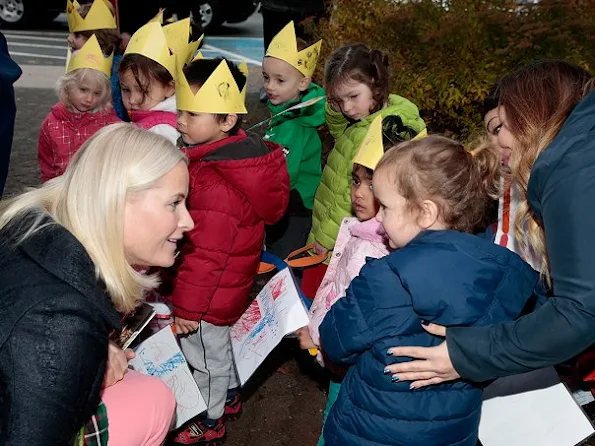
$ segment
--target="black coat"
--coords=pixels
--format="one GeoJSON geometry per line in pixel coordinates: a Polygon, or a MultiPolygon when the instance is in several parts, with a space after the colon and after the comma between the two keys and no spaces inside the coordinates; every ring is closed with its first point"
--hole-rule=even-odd
{"type": "Polygon", "coordinates": [[[101,282],[96,279],[94,265],[80,242],[62,226],[53,224],[37,232],[15,248],[13,237],[21,231],[14,226],[0,233],[0,383],[0,446],[72,445],[74,435],[94,412],[99,402],[107,355],[108,338],[111,331],[120,328],[119,318],[101,282]]]}
{"type": "Polygon", "coordinates": [[[550,263],[553,292],[553,297],[534,312],[513,322],[485,327],[451,328],[447,330],[448,349],[454,366],[462,377],[478,382],[524,372],[559,363],[574,356],[595,343],[595,205],[595,91],[575,107],[554,141],[538,157],[532,168],[528,189],[529,203],[533,212],[543,223],[550,263]]]}

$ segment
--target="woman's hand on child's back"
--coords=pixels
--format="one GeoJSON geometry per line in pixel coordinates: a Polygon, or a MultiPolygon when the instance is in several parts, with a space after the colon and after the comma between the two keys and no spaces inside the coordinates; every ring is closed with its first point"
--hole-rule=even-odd
{"type": "Polygon", "coordinates": [[[315,349],[319,347],[313,343],[308,327],[302,327],[295,332],[296,336],[300,344],[300,348],[304,350],[315,349]]]}
{"type": "Polygon", "coordinates": [[[327,249],[319,243],[318,242],[314,242],[314,251],[315,251],[317,255],[326,254],[330,251],[327,249]]]}
{"type": "Polygon", "coordinates": [[[188,334],[198,330],[199,326],[199,322],[195,321],[188,320],[177,317],[175,317],[174,322],[176,334],[188,334]]]}
{"type": "Polygon", "coordinates": [[[115,384],[122,379],[128,370],[128,361],[136,356],[135,355],[134,351],[130,349],[122,350],[118,345],[111,341],[110,340],[108,347],[108,356],[103,383],[103,388],[109,387],[115,384]]]}

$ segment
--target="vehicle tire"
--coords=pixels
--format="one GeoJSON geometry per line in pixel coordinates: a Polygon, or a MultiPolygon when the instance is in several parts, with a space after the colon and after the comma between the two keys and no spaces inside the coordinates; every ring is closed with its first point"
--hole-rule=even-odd
{"type": "Polygon", "coordinates": [[[60,13],[53,11],[45,11],[41,5],[34,0],[0,0],[0,25],[9,28],[20,28],[33,25],[41,24],[53,21],[60,13]]]}
{"type": "Polygon", "coordinates": [[[193,21],[200,23],[205,33],[207,33],[219,27],[226,19],[223,6],[223,2],[220,0],[198,0],[192,10],[193,21]]]}

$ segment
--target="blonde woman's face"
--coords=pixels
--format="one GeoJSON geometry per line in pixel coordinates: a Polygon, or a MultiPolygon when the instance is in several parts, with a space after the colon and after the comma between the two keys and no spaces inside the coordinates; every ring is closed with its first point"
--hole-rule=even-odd
{"type": "Polygon", "coordinates": [[[508,162],[511,155],[516,139],[510,130],[508,123],[504,106],[500,106],[498,109],[498,117],[501,123],[501,127],[497,136],[498,145],[504,153],[508,153],[508,162]]]}
{"type": "Polygon", "coordinates": [[[186,231],[193,229],[194,223],[186,207],[185,200],[187,196],[189,179],[186,163],[180,161],[174,168],[159,180],[151,188],[129,196],[126,203],[125,209],[124,242],[127,259],[132,266],[155,266],[168,267],[173,265],[177,250],[177,246],[186,231]]]}
{"type": "Polygon", "coordinates": [[[485,113],[484,120],[484,125],[487,132],[492,142],[499,150],[502,156],[502,164],[507,166],[509,162],[511,151],[509,147],[503,147],[498,143],[499,135],[502,130],[503,126],[501,119],[499,115],[499,106],[485,113]]]}

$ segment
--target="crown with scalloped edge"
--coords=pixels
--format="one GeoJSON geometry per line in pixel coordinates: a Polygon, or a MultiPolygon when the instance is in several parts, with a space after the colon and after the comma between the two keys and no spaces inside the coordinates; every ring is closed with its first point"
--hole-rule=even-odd
{"type": "Polygon", "coordinates": [[[272,57],[280,59],[288,63],[302,73],[306,77],[311,77],[315,70],[322,43],[322,39],[301,51],[298,51],[297,42],[297,38],[295,32],[294,22],[291,21],[273,38],[267,50],[266,57],[272,57]]]}
{"type": "Polygon", "coordinates": [[[108,0],[95,0],[84,19],[78,11],[80,5],[77,0],[67,0],[67,5],[66,10],[69,29],[71,33],[96,30],[101,29],[117,29],[116,19],[113,13],[112,7],[108,0]]]}
{"type": "Polygon", "coordinates": [[[70,52],[67,59],[66,72],[67,73],[84,68],[94,69],[103,73],[109,78],[112,70],[113,54],[107,57],[104,56],[96,36],[94,33],[82,47],[82,48],[74,53],[70,52]]]}
{"type": "Polygon", "coordinates": [[[178,74],[176,78],[176,100],[178,109],[198,113],[229,114],[246,114],[247,110],[245,106],[245,92],[246,86],[241,92],[225,59],[221,62],[196,93],[193,92],[184,73],[181,65],[178,65],[178,74]]]}
{"type": "Polygon", "coordinates": [[[384,150],[382,132],[382,116],[380,115],[374,119],[370,125],[367,133],[359,147],[357,152],[352,162],[359,164],[372,170],[376,169],[376,166],[384,154],[384,150]]]}

